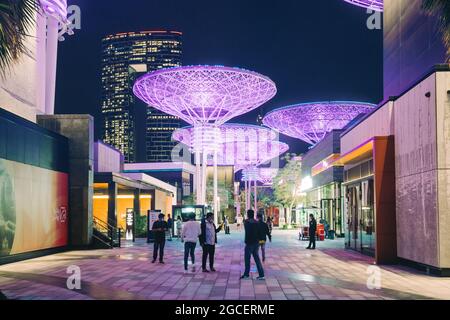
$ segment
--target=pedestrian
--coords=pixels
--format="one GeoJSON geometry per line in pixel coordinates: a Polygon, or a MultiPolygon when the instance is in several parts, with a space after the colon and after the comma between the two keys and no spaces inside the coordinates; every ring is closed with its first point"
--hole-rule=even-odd
{"type": "Polygon", "coordinates": [[[206,263],[209,255],[209,264],[211,272],[215,272],[214,265],[215,246],[217,243],[217,233],[221,231],[223,224],[217,229],[213,221],[213,213],[209,212],[206,217],[201,224],[201,228],[200,243],[203,249],[202,262],[202,272],[210,272],[206,268],[206,263]]]}
{"type": "Polygon", "coordinates": [[[251,256],[253,256],[259,275],[256,280],[265,280],[264,271],[258,254],[259,248],[260,231],[259,224],[254,218],[254,210],[247,210],[247,219],[244,223],[245,235],[245,269],[244,273],[241,277],[241,279],[248,279],[250,276],[250,262],[251,256]]]}
{"type": "Polygon", "coordinates": [[[239,214],[236,219],[237,225],[237,230],[240,231],[241,229],[241,228],[243,221],[242,216],[239,214]]]}
{"type": "Polygon", "coordinates": [[[182,236],[182,230],[183,224],[182,220],[180,216],[178,216],[177,219],[176,224],[177,236],[179,240],[182,240],[181,234],[182,236]]]}
{"type": "Polygon", "coordinates": [[[317,223],[316,219],[315,219],[313,214],[310,214],[309,217],[309,244],[307,248],[305,249],[310,249],[314,250],[316,246],[316,239],[317,223]]]}
{"type": "Polygon", "coordinates": [[[265,246],[267,239],[268,238],[270,242],[272,241],[272,237],[267,223],[265,222],[264,221],[262,213],[258,213],[257,218],[258,218],[259,234],[259,244],[261,249],[262,255],[262,261],[265,262],[265,246]]]}
{"type": "Polygon", "coordinates": [[[190,254],[192,265],[195,265],[195,251],[197,240],[201,234],[201,228],[199,223],[195,221],[195,215],[193,214],[187,222],[183,225],[181,233],[181,241],[184,242],[184,268],[186,272],[188,269],[188,259],[190,254]]]}
{"type": "Polygon", "coordinates": [[[224,221],[223,219],[225,234],[230,234],[230,229],[228,220],[227,216],[224,216],[224,221]]]}
{"type": "Polygon", "coordinates": [[[169,213],[167,222],[168,228],[168,241],[172,241],[173,224],[173,220],[170,215],[169,213]]]}
{"type": "Polygon", "coordinates": [[[273,225],[273,221],[271,217],[269,216],[267,219],[266,223],[267,223],[269,229],[269,233],[272,234],[273,225]]]}
{"type": "Polygon", "coordinates": [[[164,252],[166,233],[168,229],[168,224],[164,219],[164,213],[163,215],[162,213],[158,215],[158,220],[153,223],[152,230],[154,237],[154,242],[153,259],[152,264],[153,262],[154,264],[157,259],[158,255],[158,249],[159,251],[159,262],[164,265],[164,252]]]}

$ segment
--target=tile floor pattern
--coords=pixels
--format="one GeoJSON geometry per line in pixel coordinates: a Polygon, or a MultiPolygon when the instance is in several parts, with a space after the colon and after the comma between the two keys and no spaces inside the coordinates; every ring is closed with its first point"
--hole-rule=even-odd
{"type": "Polygon", "coordinates": [[[0,290],[10,299],[136,299],[221,300],[225,299],[258,300],[303,300],[332,299],[347,300],[386,299],[450,299],[450,279],[429,276],[409,268],[398,266],[382,266],[381,271],[381,289],[371,290],[367,288],[367,268],[373,264],[372,258],[343,249],[343,240],[318,242],[318,250],[312,251],[305,249],[306,243],[298,240],[295,231],[274,230],[274,242],[267,245],[266,280],[262,281],[255,280],[257,275],[254,264],[252,270],[253,280],[239,280],[243,268],[243,233],[234,230],[231,235],[219,234],[219,242],[216,252],[216,273],[201,273],[201,250],[197,246],[196,255],[196,268],[190,265],[188,274],[183,271],[183,245],[178,241],[167,242],[165,264],[151,264],[152,247],[140,241],[134,245],[127,244],[122,249],[83,251],[72,251],[6,265],[0,267],[0,290]],[[81,267],[81,290],[69,290],[66,285],[67,277],[67,267],[73,265],[81,267]]]}

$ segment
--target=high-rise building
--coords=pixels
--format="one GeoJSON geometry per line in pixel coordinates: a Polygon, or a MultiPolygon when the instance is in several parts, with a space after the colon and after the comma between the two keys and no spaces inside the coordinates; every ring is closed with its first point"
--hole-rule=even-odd
{"type": "MultiPolygon", "coordinates": [[[[383,28],[384,36],[384,96],[386,100],[391,96],[398,96],[415,84],[416,80],[429,72],[433,65],[447,63],[450,61],[450,55],[444,43],[445,36],[440,28],[440,18],[434,13],[428,10],[424,9],[422,0],[384,0],[383,28]]],[[[444,11],[440,14],[444,15],[444,11]]]]}
{"type": "Polygon", "coordinates": [[[158,69],[181,66],[182,60],[182,33],[174,31],[145,31],[137,32],[121,33],[105,37],[102,41],[102,102],[101,109],[103,117],[103,127],[102,138],[104,142],[120,150],[124,155],[126,162],[158,162],[171,161],[171,152],[175,144],[171,139],[172,132],[181,126],[181,122],[179,118],[164,114],[149,106],[143,105],[133,94],[133,85],[136,78],[141,75],[158,69]]]}

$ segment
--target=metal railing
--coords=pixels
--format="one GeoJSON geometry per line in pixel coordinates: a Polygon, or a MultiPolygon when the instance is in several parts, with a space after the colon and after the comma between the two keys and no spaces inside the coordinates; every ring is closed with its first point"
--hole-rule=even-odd
{"type": "Polygon", "coordinates": [[[117,247],[121,247],[121,243],[122,229],[113,225],[110,223],[94,217],[93,220],[95,230],[102,235],[103,239],[100,239],[100,237],[94,235],[94,237],[100,241],[111,248],[117,247]]]}

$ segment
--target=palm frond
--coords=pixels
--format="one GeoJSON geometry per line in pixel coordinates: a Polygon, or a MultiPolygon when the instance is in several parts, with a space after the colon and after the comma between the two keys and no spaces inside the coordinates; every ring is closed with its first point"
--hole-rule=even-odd
{"type": "Polygon", "coordinates": [[[447,49],[447,53],[446,62],[450,63],[450,0],[423,0],[422,7],[425,10],[430,14],[434,15],[434,16],[438,17],[439,23],[439,27],[442,33],[444,45],[445,45],[447,49]]]}
{"type": "Polygon", "coordinates": [[[20,57],[25,52],[26,52],[25,39],[29,30],[33,25],[35,21],[35,14],[38,9],[39,0],[0,0],[0,76],[3,76],[20,57]]]}

